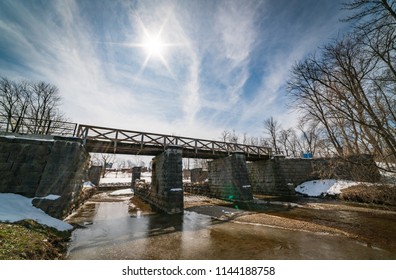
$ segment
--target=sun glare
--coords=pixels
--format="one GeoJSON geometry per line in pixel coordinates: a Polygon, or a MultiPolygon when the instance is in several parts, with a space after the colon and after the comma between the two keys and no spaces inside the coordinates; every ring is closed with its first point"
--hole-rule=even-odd
{"type": "Polygon", "coordinates": [[[146,52],[146,58],[141,68],[140,73],[145,69],[147,65],[150,60],[155,59],[161,61],[171,75],[174,76],[166,60],[166,49],[174,44],[166,43],[161,39],[162,28],[158,34],[149,33],[148,30],[144,28],[144,35],[145,37],[143,41],[139,46],[146,52]]]}
{"type": "Polygon", "coordinates": [[[144,43],[143,42],[144,47],[147,52],[149,56],[155,56],[159,57],[162,56],[164,47],[164,45],[159,36],[153,37],[149,37],[148,35],[148,37],[144,43]]]}
{"type": "MultiPolygon", "coordinates": [[[[162,65],[166,68],[170,75],[173,77],[173,74],[169,65],[166,59],[168,55],[168,49],[175,46],[175,44],[170,42],[164,41],[163,35],[167,21],[167,19],[163,22],[162,26],[160,26],[158,30],[154,31],[153,30],[149,30],[141,20],[140,17],[137,17],[138,21],[140,24],[143,37],[138,44],[132,44],[133,47],[139,47],[147,54],[139,72],[139,74],[143,72],[148,64],[150,60],[160,61],[162,65]]],[[[153,65],[158,65],[157,63],[153,65]]]]}

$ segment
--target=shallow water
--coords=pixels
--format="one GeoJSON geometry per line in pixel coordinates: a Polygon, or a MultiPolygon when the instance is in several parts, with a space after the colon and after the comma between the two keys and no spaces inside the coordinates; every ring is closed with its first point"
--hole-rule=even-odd
{"type": "MultiPolygon", "coordinates": [[[[366,242],[361,242],[345,237],[299,231],[287,230],[258,225],[249,225],[222,221],[191,211],[187,211],[180,215],[169,215],[163,214],[143,215],[139,212],[132,215],[128,212],[128,200],[114,202],[99,202],[87,204],[84,211],[68,220],[85,226],[74,230],[70,244],[68,258],[73,259],[191,259],[199,260],[204,259],[396,259],[396,251],[372,246],[366,242]]],[[[345,211],[338,214],[343,219],[351,219],[351,223],[359,224],[358,218],[345,211]]],[[[309,209],[304,212],[296,208],[297,213],[290,211],[283,211],[278,215],[308,215],[309,209]]]]}

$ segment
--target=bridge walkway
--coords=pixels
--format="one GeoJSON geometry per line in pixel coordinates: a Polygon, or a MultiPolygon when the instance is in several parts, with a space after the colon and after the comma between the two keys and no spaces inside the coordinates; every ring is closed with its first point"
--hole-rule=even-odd
{"type": "Polygon", "coordinates": [[[178,136],[135,131],[97,126],[59,121],[40,121],[36,119],[11,117],[11,119],[6,119],[0,114],[0,134],[21,134],[27,137],[35,137],[35,135],[42,135],[80,138],[89,152],[140,155],[155,156],[161,153],[170,146],[178,146],[182,148],[183,157],[188,158],[197,158],[212,159],[221,158],[236,152],[243,153],[248,161],[254,161],[271,158],[272,153],[271,147],[257,146],[228,142],[185,137],[178,136]]]}
{"type": "Polygon", "coordinates": [[[170,146],[178,146],[182,148],[183,152],[183,157],[190,158],[198,158],[211,159],[220,158],[231,154],[237,152],[245,154],[246,160],[251,161],[261,160],[270,158],[272,154],[269,147],[258,146],[227,142],[200,139],[171,135],[159,134],[95,126],[79,124],[77,129],[76,136],[81,139],[89,152],[100,153],[105,153],[126,154],[155,156],[161,153],[170,146]]]}

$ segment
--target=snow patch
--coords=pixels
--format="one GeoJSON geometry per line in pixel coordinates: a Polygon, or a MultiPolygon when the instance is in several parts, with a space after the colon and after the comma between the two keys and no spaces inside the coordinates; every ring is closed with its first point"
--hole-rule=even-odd
{"type": "Polygon", "coordinates": [[[84,188],[92,188],[96,186],[90,181],[86,181],[88,182],[84,182],[83,185],[84,188]]]}
{"type": "MultiPolygon", "coordinates": [[[[114,172],[110,172],[105,175],[105,177],[100,179],[100,184],[105,184],[124,183],[131,183],[132,179],[132,174],[130,173],[114,172]]],[[[151,172],[143,172],[142,171],[140,180],[145,180],[145,182],[150,183],[151,181],[151,172]]]]}
{"type": "Polygon", "coordinates": [[[111,192],[109,195],[111,196],[126,195],[130,195],[134,194],[134,193],[133,189],[129,188],[127,189],[123,189],[111,192]]]}
{"type": "Polygon", "coordinates": [[[56,200],[61,197],[58,195],[53,195],[51,194],[44,197],[35,197],[38,199],[55,200],[56,200]]]}
{"type": "Polygon", "coordinates": [[[12,135],[6,135],[3,137],[10,139],[15,139],[30,140],[41,141],[50,142],[54,142],[55,140],[53,138],[40,136],[36,137],[32,136],[12,135]]]}
{"type": "Polygon", "coordinates": [[[308,181],[301,184],[296,187],[295,190],[298,193],[310,196],[333,195],[339,194],[343,189],[359,184],[357,182],[342,180],[328,179],[323,180],[318,180],[308,181]]]}
{"type": "MultiPolygon", "coordinates": [[[[33,198],[28,198],[21,195],[8,193],[0,193],[0,221],[9,222],[15,222],[26,219],[31,219],[41,224],[56,228],[58,230],[62,231],[74,229],[71,225],[67,223],[52,217],[47,214],[42,210],[33,206],[32,203],[33,198]]],[[[44,198],[47,199],[53,199],[57,196],[54,195],[50,195],[44,198]]]]}
{"type": "Polygon", "coordinates": [[[122,183],[131,183],[132,178],[127,176],[127,174],[118,174],[117,177],[112,174],[109,174],[109,177],[101,178],[100,180],[100,184],[105,184],[122,183]]]}

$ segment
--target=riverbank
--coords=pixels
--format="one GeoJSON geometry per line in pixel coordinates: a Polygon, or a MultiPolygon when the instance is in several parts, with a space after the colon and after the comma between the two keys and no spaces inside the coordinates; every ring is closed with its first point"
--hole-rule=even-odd
{"type": "Polygon", "coordinates": [[[335,198],[345,201],[357,202],[362,203],[374,205],[392,206],[396,206],[396,186],[388,184],[366,184],[362,183],[345,189],[335,198]]]}
{"type": "Polygon", "coordinates": [[[0,223],[0,260],[50,260],[65,259],[67,251],[67,246],[71,235],[71,231],[59,231],[51,227],[44,226],[32,220],[24,220],[13,223],[0,223]]]}
{"type": "MultiPolygon", "coordinates": [[[[209,216],[220,221],[239,224],[254,225],[296,231],[347,237],[370,246],[389,249],[396,252],[396,241],[392,239],[394,233],[396,229],[396,195],[394,186],[386,186],[358,185],[344,190],[338,195],[331,198],[293,198],[291,202],[284,202],[281,198],[258,196],[253,207],[244,208],[234,203],[202,196],[185,194],[185,210],[209,216]],[[357,224],[355,220],[364,221],[364,224],[357,224]],[[388,222],[375,222],[384,220],[388,222]]],[[[30,260],[41,259],[64,259],[70,236],[70,231],[61,232],[33,221],[22,221],[14,223],[0,223],[0,259],[26,259],[30,260]]],[[[105,193],[99,193],[90,199],[85,205],[85,210],[89,216],[95,211],[94,203],[102,202],[125,202],[130,199],[126,196],[109,196],[105,193]]],[[[155,214],[150,207],[136,198],[132,198],[129,208],[129,216],[134,217],[147,214],[155,214]]]]}
{"type": "Polygon", "coordinates": [[[281,197],[262,197],[248,204],[243,204],[215,199],[193,194],[185,193],[184,202],[185,210],[183,215],[169,215],[153,212],[150,206],[134,196],[121,202],[114,202],[105,197],[95,198],[91,205],[68,222],[77,222],[84,227],[75,230],[69,247],[68,260],[97,260],[124,259],[135,260],[172,259],[191,259],[195,260],[212,259],[319,259],[394,259],[396,255],[395,241],[392,239],[396,230],[396,211],[388,209],[330,199],[297,197],[281,200],[281,197]]]}
{"type": "Polygon", "coordinates": [[[383,194],[384,188],[378,188],[376,198],[374,189],[370,185],[371,191],[369,196],[365,190],[368,186],[358,186],[350,192],[360,199],[352,201],[345,201],[338,196],[330,198],[304,198],[290,202],[282,202],[270,197],[261,197],[253,204],[241,206],[230,202],[227,206],[224,201],[213,200],[195,196],[185,199],[185,206],[186,210],[208,215],[216,219],[229,222],[250,225],[254,225],[296,231],[347,237],[362,243],[369,247],[376,247],[384,249],[389,249],[396,252],[396,241],[393,237],[396,229],[396,206],[388,204],[390,194],[383,194]],[[361,197],[370,197],[369,203],[361,203],[361,197]],[[386,197],[386,203],[379,198],[386,197]],[[381,203],[373,204],[373,200],[381,203]]]}

